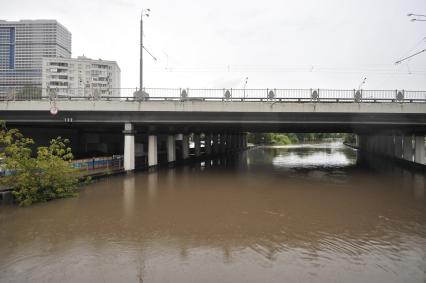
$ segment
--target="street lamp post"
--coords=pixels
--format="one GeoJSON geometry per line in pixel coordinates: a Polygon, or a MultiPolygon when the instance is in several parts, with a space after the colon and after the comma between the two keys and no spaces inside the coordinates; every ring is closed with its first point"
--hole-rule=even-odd
{"type": "Polygon", "coordinates": [[[358,89],[359,91],[366,82],[367,78],[365,76],[362,81],[358,87],[358,89]]]}
{"type": "Polygon", "coordinates": [[[142,93],[143,89],[143,48],[144,50],[143,41],[143,18],[144,16],[149,17],[149,15],[150,9],[142,9],[140,23],[140,76],[139,89],[142,93]]]}
{"type": "Polygon", "coordinates": [[[246,92],[246,86],[248,81],[248,77],[246,77],[245,80],[243,91],[244,101],[246,97],[246,95],[245,90],[246,92]]]}
{"type": "Polygon", "coordinates": [[[420,14],[416,14],[410,13],[406,15],[409,17],[422,17],[420,18],[411,18],[411,21],[426,21],[426,15],[420,14]]]}

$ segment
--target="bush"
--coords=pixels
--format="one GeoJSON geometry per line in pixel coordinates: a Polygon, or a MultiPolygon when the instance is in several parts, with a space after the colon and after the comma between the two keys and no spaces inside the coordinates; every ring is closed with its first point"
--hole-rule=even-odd
{"type": "Polygon", "coordinates": [[[272,142],[273,144],[284,145],[288,145],[292,143],[292,142],[288,136],[284,134],[273,134],[272,138],[272,142]]]}
{"type": "Polygon", "coordinates": [[[0,155],[4,163],[4,169],[12,173],[1,178],[1,183],[7,187],[12,189],[14,197],[19,204],[25,206],[38,202],[42,202],[54,199],[75,196],[78,182],[75,171],[71,166],[71,161],[73,157],[71,150],[67,145],[69,141],[60,137],[53,139],[48,147],[38,147],[36,156],[33,158],[30,146],[35,143],[32,139],[26,138],[16,129],[7,130],[3,122],[0,132],[0,145],[3,149],[0,155]]]}

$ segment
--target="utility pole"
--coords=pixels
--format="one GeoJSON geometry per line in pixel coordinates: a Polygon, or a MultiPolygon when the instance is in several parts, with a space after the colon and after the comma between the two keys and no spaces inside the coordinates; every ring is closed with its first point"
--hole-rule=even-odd
{"type": "Polygon", "coordinates": [[[149,17],[150,9],[142,9],[140,21],[140,66],[139,91],[139,95],[143,95],[142,96],[144,95],[143,87],[144,89],[143,82],[143,50],[144,50],[156,61],[158,60],[144,47],[143,42],[143,34],[144,36],[143,29],[143,17],[149,17]]]}
{"type": "Polygon", "coordinates": [[[139,87],[140,91],[142,91],[143,85],[143,13],[144,13],[142,9],[142,11],[140,21],[140,78],[139,87]]]}
{"type": "Polygon", "coordinates": [[[142,94],[143,86],[143,50],[144,49],[143,42],[143,18],[144,16],[149,17],[149,15],[150,9],[142,9],[140,21],[140,76],[139,89],[141,92],[142,94]]]}
{"type": "MultiPolygon", "coordinates": [[[[426,22],[426,15],[420,14],[416,14],[410,13],[406,16],[411,17],[418,17],[416,18],[411,18],[411,21],[422,21],[426,22]]],[[[426,52],[426,49],[421,50],[411,55],[399,60],[395,62],[396,65],[402,63],[402,62],[412,58],[424,52],[426,52]]],[[[426,37],[424,38],[425,40],[426,38],[426,37]]]]}
{"type": "Polygon", "coordinates": [[[244,87],[243,91],[244,99],[246,98],[246,92],[245,94],[246,88],[246,86],[248,81],[248,77],[246,77],[245,80],[244,87]]]}

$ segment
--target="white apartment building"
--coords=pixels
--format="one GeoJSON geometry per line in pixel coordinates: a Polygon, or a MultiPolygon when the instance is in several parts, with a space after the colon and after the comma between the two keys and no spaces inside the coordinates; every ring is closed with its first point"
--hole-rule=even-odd
{"type": "Polygon", "coordinates": [[[95,60],[82,56],[76,58],[43,58],[42,63],[42,85],[44,93],[49,89],[59,95],[90,96],[108,95],[113,96],[120,96],[120,69],[118,65],[115,61],[95,60]]]}

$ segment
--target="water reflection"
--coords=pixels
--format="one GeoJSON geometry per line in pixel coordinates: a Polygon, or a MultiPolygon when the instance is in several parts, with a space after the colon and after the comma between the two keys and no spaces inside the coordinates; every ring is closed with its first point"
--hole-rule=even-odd
{"type": "Polygon", "coordinates": [[[388,163],[357,156],[357,152],[339,145],[326,144],[281,148],[256,148],[238,156],[229,156],[200,165],[106,179],[84,189],[78,198],[52,202],[25,209],[0,207],[0,282],[30,282],[219,282],[331,282],[422,282],[426,277],[426,204],[424,199],[425,179],[423,175],[393,166],[388,163]]]}

